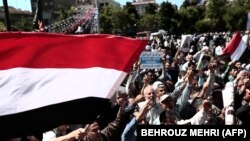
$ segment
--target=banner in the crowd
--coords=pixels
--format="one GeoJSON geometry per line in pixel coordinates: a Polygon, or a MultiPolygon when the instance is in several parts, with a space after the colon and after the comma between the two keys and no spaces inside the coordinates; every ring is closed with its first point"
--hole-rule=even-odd
{"type": "Polygon", "coordinates": [[[202,54],[200,55],[199,60],[197,64],[196,70],[200,70],[202,67],[203,66],[202,59],[204,55],[204,53],[200,53],[202,54]]]}
{"type": "Polygon", "coordinates": [[[140,68],[143,69],[155,69],[162,68],[162,66],[161,53],[159,52],[149,52],[146,51],[142,52],[142,53],[140,57],[140,66],[141,64],[140,68]]]}
{"type": "Polygon", "coordinates": [[[197,64],[196,70],[205,69],[203,68],[207,67],[211,59],[211,56],[210,55],[205,53],[201,53],[199,60],[197,64]]]}
{"type": "Polygon", "coordinates": [[[188,52],[190,48],[190,44],[192,37],[191,39],[191,35],[183,35],[182,34],[180,47],[182,51],[187,52],[188,52]]]}
{"type": "Polygon", "coordinates": [[[223,105],[225,107],[232,106],[232,105],[234,101],[234,86],[233,82],[229,82],[227,83],[226,84],[224,90],[222,90],[223,105]]]}
{"type": "Polygon", "coordinates": [[[118,36],[97,34],[79,35],[68,35],[40,33],[23,33],[0,33],[0,114],[0,140],[9,137],[19,137],[44,132],[65,123],[72,123],[81,124],[93,122],[99,114],[107,113],[110,108],[109,99],[113,96],[115,91],[120,85],[132,68],[133,64],[138,60],[141,53],[147,44],[147,40],[138,40],[118,36]]]}

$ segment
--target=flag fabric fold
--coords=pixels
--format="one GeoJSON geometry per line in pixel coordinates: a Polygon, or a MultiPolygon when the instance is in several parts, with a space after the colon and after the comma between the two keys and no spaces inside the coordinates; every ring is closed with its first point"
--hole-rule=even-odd
{"type": "Polygon", "coordinates": [[[241,36],[239,32],[235,32],[237,33],[234,33],[231,40],[224,49],[223,51],[224,53],[233,54],[241,40],[241,36]]]}
{"type": "Polygon", "coordinates": [[[224,54],[229,54],[231,59],[231,61],[233,61],[234,62],[239,60],[240,61],[246,63],[245,60],[247,59],[242,56],[250,55],[249,53],[248,44],[247,44],[249,39],[247,34],[246,36],[245,34],[242,38],[239,32],[236,32],[233,36],[231,40],[224,49],[224,51],[223,49],[224,54]]]}
{"type": "Polygon", "coordinates": [[[98,114],[106,112],[109,108],[110,104],[109,100],[113,95],[116,89],[122,82],[128,73],[132,68],[134,62],[137,60],[147,44],[147,40],[139,40],[111,35],[98,34],[80,35],[65,35],[42,33],[37,33],[8,32],[4,33],[0,33],[0,102],[0,138],[15,137],[42,132],[64,123],[87,123],[94,119],[98,114]]]}

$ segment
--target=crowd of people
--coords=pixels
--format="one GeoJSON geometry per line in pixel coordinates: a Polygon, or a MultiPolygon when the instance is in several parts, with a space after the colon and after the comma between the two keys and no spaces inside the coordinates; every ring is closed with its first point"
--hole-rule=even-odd
{"type": "MultiPolygon", "coordinates": [[[[40,137],[30,136],[22,138],[21,140],[61,141],[66,140],[101,141],[136,141],[136,130],[138,125],[146,124],[147,125],[235,125],[249,125],[250,119],[250,63],[247,59],[232,61],[229,54],[223,54],[223,50],[232,39],[232,33],[221,32],[219,33],[209,33],[197,35],[193,35],[189,43],[189,48],[182,48],[176,36],[166,35],[159,37],[154,37],[144,49],[148,52],[161,52],[162,69],[140,69],[140,59],[133,65],[132,70],[116,92],[115,97],[112,101],[113,105],[112,112],[105,115],[101,115],[92,123],[85,125],[71,125],[66,123],[49,131],[42,133],[40,137]]],[[[241,32],[242,35],[250,33],[247,32],[241,32]]],[[[249,41],[246,46],[250,46],[249,41]]]]}

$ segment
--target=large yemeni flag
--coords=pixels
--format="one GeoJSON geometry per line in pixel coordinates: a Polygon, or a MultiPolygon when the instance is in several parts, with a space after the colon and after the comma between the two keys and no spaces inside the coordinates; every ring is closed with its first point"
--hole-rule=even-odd
{"type": "Polygon", "coordinates": [[[98,114],[107,112],[110,108],[110,104],[109,100],[113,95],[115,91],[122,82],[132,67],[133,63],[137,60],[147,44],[147,40],[138,40],[110,35],[65,35],[41,33],[0,33],[0,132],[0,138],[15,137],[37,133],[46,131],[64,123],[88,123],[93,121],[98,114]]]}
{"type": "Polygon", "coordinates": [[[223,51],[225,53],[230,54],[230,57],[232,61],[236,61],[239,60],[243,62],[246,62],[249,57],[250,53],[249,49],[248,48],[248,35],[244,35],[242,38],[239,32],[236,32],[233,36],[231,40],[227,45],[223,51]],[[246,59],[245,56],[248,56],[246,59]]]}

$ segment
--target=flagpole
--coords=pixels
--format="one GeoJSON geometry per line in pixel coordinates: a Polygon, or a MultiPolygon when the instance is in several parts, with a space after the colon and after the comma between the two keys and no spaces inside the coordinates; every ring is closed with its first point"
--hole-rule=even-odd
{"type": "Polygon", "coordinates": [[[9,13],[7,0],[3,0],[3,2],[5,13],[6,23],[7,31],[11,31],[11,24],[9,16],[9,13]]]}
{"type": "Polygon", "coordinates": [[[99,11],[98,4],[97,0],[95,0],[95,4],[97,11],[97,33],[100,33],[99,18],[99,11]]]}
{"type": "Polygon", "coordinates": [[[33,21],[33,28],[36,29],[34,30],[39,29],[38,21],[39,22],[40,20],[40,23],[43,19],[42,10],[42,1],[41,0],[37,0],[36,3],[36,10],[35,15],[33,21]]]}

